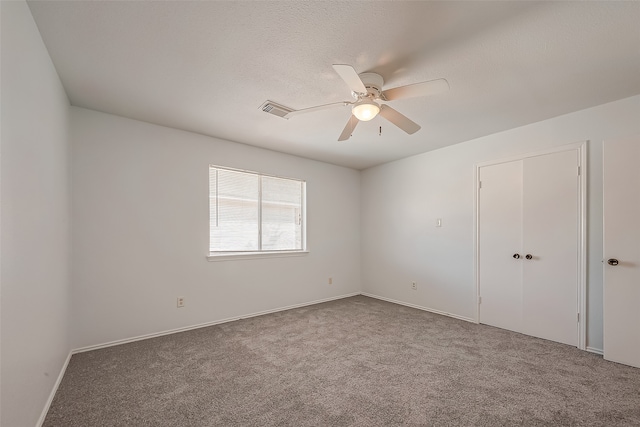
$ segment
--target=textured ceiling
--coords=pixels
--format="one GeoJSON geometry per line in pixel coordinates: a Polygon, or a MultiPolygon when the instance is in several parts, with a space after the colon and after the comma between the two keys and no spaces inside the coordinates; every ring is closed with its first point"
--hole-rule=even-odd
{"type": "Polygon", "coordinates": [[[640,2],[368,2],[294,1],[180,2],[28,1],[29,6],[72,104],[87,108],[342,165],[361,169],[640,93],[640,2]],[[351,99],[348,88],[331,67],[336,63],[353,65],[358,72],[375,72],[383,75],[387,88],[444,77],[450,82],[451,91],[429,97],[393,101],[391,105],[423,127],[410,137],[380,117],[359,125],[349,141],[336,141],[350,114],[348,106],[301,115],[286,120],[263,112],[258,107],[268,99],[295,109],[351,99]]]}

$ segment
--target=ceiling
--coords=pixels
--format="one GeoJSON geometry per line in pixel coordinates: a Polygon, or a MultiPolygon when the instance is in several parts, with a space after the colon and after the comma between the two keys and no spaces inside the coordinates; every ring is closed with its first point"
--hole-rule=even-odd
{"type": "Polygon", "coordinates": [[[368,167],[623,98],[640,94],[640,2],[472,2],[262,1],[204,2],[28,1],[30,8],[72,105],[78,106],[358,169],[368,167]],[[348,106],[295,116],[288,120],[266,113],[259,108],[267,99],[295,109],[351,99],[348,87],[334,71],[331,64],[350,64],[359,72],[377,72],[385,78],[385,89],[438,78],[447,78],[451,90],[434,96],[393,101],[390,105],[423,127],[409,136],[380,117],[360,124],[347,142],[336,141],[351,114],[348,106]]]}

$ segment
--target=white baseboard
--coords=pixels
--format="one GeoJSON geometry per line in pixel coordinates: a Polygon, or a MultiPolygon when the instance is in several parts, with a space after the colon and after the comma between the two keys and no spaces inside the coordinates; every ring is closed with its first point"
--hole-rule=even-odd
{"type": "Polygon", "coordinates": [[[603,356],[604,354],[603,349],[595,348],[587,346],[586,349],[586,351],[603,356]]]}
{"type": "Polygon", "coordinates": [[[361,292],[362,295],[378,299],[397,304],[406,306],[441,315],[465,321],[472,323],[477,323],[475,319],[470,318],[430,308],[388,298],[364,292],[361,292]]]}
{"type": "Polygon", "coordinates": [[[38,420],[35,427],[41,427],[45,420],[47,414],[49,410],[55,395],[63,378],[73,353],[74,352],[70,351],[62,367],[55,383],[50,394],[48,399],[38,420]]]}
{"type": "Polygon", "coordinates": [[[80,353],[99,349],[153,338],[187,331],[216,325],[230,322],[246,318],[254,317],[302,307],[360,295],[360,292],[353,293],[302,303],[287,306],[243,315],[199,324],[148,334],[138,336],[79,348],[72,350],[72,354],[80,353]]]}

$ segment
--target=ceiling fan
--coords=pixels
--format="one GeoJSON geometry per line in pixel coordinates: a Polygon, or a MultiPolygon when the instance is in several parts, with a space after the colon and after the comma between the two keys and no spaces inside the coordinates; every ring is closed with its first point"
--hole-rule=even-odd
{"type": "Polygon", "coordinates": [[[333,68],[346,83],[351,90],[354,101],[344,101],[297,110],[291,110],[282,116],[287,119],[296,115],[341,106],[352,105],[352,114],[337,141],[343,141],[349,139],[359,121],[369,121],[379,114],[381,116],[409,134],[417,132],[421,127],[405,116],[380,101],[393,101],[399,99],[432,95],[446,91],[450,88],[446,79],[439,79],[397,87],[382,91],[384,80],[378,73],[364,73],[358,74],[352,66],[341,64],[334,64],[333,68]]]}

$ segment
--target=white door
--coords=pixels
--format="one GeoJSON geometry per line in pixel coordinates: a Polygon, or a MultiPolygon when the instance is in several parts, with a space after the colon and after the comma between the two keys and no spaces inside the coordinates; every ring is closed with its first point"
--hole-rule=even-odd
{"type": "Polygon", "coordinates": [[[605,141],[603,153],[604,195],[604,354],[605,359],[634,366],[640,368],[640,204],[640,135],[633,137],[612,141],[605,141]]]}
{"type": "Polygon", "coordinates": [[[522,271],[523,267],[522,256],[522,179],[523,161],[513,161],[480,168],[479,177],[481,184],[478,209],[479,229],[479,270],[481,302],[480,307],[480,323],[520,332],[522,332],[522,271]]]}
{"type": "Polygon", "coordinates": [[[479,309],[479,322],[571,345],[578,345],[579,226],[580,210],[578,166],[579,162],[579,149],[572,149],[528,157],[523,159],[480,167],[479,172],[480,188],[478,194],[478,268],[480,304],[479,309]]]}
{"type": "Polygon", "coordinates": [[[525,255],[523,263],[523,322],[526,334],[575,346],[578,346],[578,273],[579,235],[579,177],[578,173],[579,157],[577,149],[527,158],[524,163],[523,218],[523,251],[525,255]]]}

